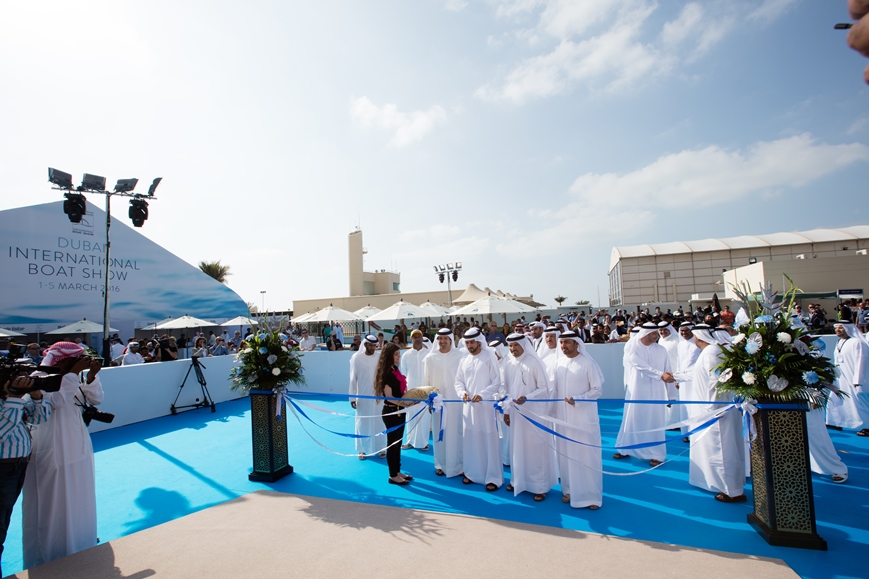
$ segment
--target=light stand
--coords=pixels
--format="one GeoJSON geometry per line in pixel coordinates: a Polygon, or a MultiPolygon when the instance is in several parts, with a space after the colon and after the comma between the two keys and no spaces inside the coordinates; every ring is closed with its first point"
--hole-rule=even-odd
{"type": "MultiPolygon", "coordinates": [[[[139,179],[119,179],[113,191],[105,190],[106,178],[85,173],[81,185],[73,188],[71,175],[49,167],[49,182],[55,186],[51,189],[65,191],[64,211],[72,223],[79,223],[86,212],[86,201],[83,192],[102,194],[106,196],[106,237],[104,253],[105,277],[103,292],[104,303],[103,314],[103,359],[106,366],[110,365],[111,361],[109,333],[110,335],[110,267],[111,263],[110,248],[111,207],[110,203],[112,194],[131,198],[130,216],[135,227],[141,227],[148,216],[147,203],[142,195],[133,193],[139,179]]],[[[162,178],[155,178],[150,186],[147,199],[156,199],[153,195],[162,178]]]]}
{"type": "Polygon", "coordinates": [[[442,283],[446,280],[448,287],[448,294],[450,305],[453,305],[451,290],[451,281],[458,281],[458,273],[462,268],[462,262],[456,262],[455,264],[451,263],[433,266],[435,272],[440,282],[442,283]]]}

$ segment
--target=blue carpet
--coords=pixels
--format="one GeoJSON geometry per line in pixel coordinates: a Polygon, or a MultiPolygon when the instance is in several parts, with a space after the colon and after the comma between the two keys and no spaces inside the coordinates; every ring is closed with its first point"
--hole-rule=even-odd
{"type": "MultiPolygon", "coordinates": [[[[96,456],[98,526],[101,542],[109,541],[177,518],[263,488],[289,493],[522,522],[658,542],[667,553],[677,546],[725,551],[735,555],[783,558],[800,576],[812,578],[868,577],[866,549],[869,544],[869,459],[869,440],[847,433],[831,432],[833,441],[849,468],[851,476],[845,485],[835,485],[826,477],[814,476],[815,503],[819,533],[830,545],[827,552],[769,546],[746,522],[750,504],[722,504],[687,482],[688,452],[652,472],[631,476],[604,476],[604,505],[599,511],[575,510],[560,502],[560,490],[554,489],[543,503],[535,503],[527,493],[517,498],[502,489],[490,494],[480,485],[462,485],[459,478],[435,477],[431,452],[402,451],[402,469],[415,475],[414,482],[404,487],[386,484],[387,472],[384,460],[337,456],[321,448],[308,437],[293,416],[289,416],[290,461],[297,472],[273,484],[251,483],[247,478],[252,463],[248,399],[220,403],[214,415],[205,408],[92,435],[96,456]]],[[[2,560],[5,574],[22,570],[20,503],[15,510],[2,560]]],[[[605,444],[613,444],[621,420],[622,404],[603,400],[600,405],[601,425],[605,444]]],[[[307,423],[306,427],[322,443],[342,453],[354,453],[352,440],[331,435],[307,423]]],[[[335,431],[352,431],[352,420],[310,411],[309,416],[335,431]]],[[[632,459],[615,462],[605,450],[604,471],[627,472],[645,469],[645,463],[632,459]]],[[[688,450],[678,433],[668,433],[668,457],[688,450]]],[[[337,411],[350,412],[349,403],[332,399],[315,403],[337,411]]]]}

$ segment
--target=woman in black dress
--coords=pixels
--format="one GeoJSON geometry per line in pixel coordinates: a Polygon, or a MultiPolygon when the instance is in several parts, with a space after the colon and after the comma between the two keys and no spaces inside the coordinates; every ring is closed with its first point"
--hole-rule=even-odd
{"type": "MultiPolygon", "coordinates": [[[[386,453],[389,475],[389,484],[406,485],[414,477],[400,473],[400,464],[401,442],[404,432],[405,414],[392,414],[401,409],[394,401],[385,400],[382,419],[388,429],[399,427],[387,434],[388,447],[386,453]]],[[[400,350],[394,343],[388,343],[383,347],[378,363],[375,378],[375,395],[390,398],[401,398],[407,389],[406,379],[399,370],[400,350]]]]}

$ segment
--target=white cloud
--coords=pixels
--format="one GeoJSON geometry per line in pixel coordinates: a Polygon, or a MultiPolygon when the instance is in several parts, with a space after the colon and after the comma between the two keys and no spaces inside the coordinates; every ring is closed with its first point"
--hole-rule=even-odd
{"type": "Polygon", "coordinates": [[[633,235],[635,227],[646,227],[659,213],[679,208],[695,209],[727,204],[755,195],[765,198],[779,197],[792,189],[802,187],[824,176],[858,162],[869,162],[869,146],[858,143],[834,145],[819,142],[810,135],[804,134],[772,141],[756,143],[743,151],[730,151],[714,146],[665,155],[645,167],[628,173],[586,174],[576,179],[569,190],[569,197],[561,207],[543,209],[531,208],[526,212],[546,225],[523,238],[523,244],[502,244],[495,247],[504,256],[527,257],[551,255],[613,234],[611,218],[597,219],[598,215],[612,216],[621,214],[631,225],[633,235]]]}
{"type": "Polygon", "coordinates": [[[455,12],[459,12],[463,10],[467,7],[468,2],[464,0],[446,0],[445,5],[445,9],[449,11],[455,12]]]}
{"type": "Polygon", "coordinates": [[[530,47],[545,46],[542,53],[521,60],[500,80],[480,87],[474,94],[481,99],[519,104],[564,93],[578,85],[594,90],[610,92],[637,85],[649,78],[683,69],[680,65],[694,62],[705,55],[735,28],[735,24],[747,15],[765,22],[780,16],[793,0],[767,0],[760,8],[752,3],[707,3],[689,2],[674,19],[658,25],[650,17],[660,6],[651,0],[571,0],[527,1],[515,0],[499,4],[496,13],[501,18],[524,16],[538,12],[538,19],[534,27],[517,30],[515,36],[530,47]]]}
{"type": "Polygon", "coordinates": [[[850,126],[846,129],[846,134],[851,135],[863,132],[869,124],[869,118],[864,114],[855,119],[850,126]]]}
{"type": "Polygon", "coordinates": [[[373,130],[391,133],[392,137],[388,144],[393,147],[401,148],[420,140],[433,130],[435,126],[445,121],[447,116],[445,110],[440,106],[436,105],[425,111],[400,112],[396,104],[388,103],[379,107],[368,98],[364,96],[350,101],[350,116],[355,127],[364,130],[373,130]]]}

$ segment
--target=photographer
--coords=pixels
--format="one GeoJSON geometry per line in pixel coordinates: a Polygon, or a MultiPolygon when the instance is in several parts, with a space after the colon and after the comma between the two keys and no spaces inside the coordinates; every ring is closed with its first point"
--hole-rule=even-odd
{"type": "Polygon", "coordinates": [[[27,424],[40,424],[49,418],[51,407],[42,401],[43,395],[41,391],[33,391],[28,398],[18,392],[27,391],[33,384],[33,380],[25,376],[15,376],[4,382],[0,394],[0,521],[2,525],[0,532],[0,556],[1,558],[13,508],[21,492],[31,453],[31,439],[27,424]]]}
{"type": "Polygon", "coordinates": [[[90,437],[82,417],[84,403],[100,404],[103,398],[103,390],[98,375],[102,361],[88,356],[82,346],[69,342],[58,342],[51,346],[45,354],[43,365],[55,367],[63,377],[58,392],[44,392],[44,398],[51,408],[52,419],[36,427],[33,432],[33,450],[31,463],[25,479],[23,505],[24,568],[29,568],[95,546],[97,541],[94,455],[90,437]],[[87,370],[87,377],[83,380],[80,374],[87,370]]]}

